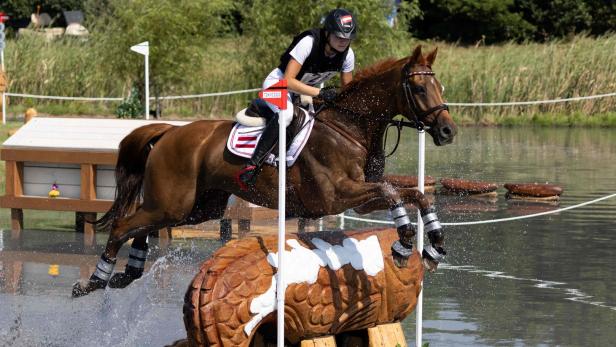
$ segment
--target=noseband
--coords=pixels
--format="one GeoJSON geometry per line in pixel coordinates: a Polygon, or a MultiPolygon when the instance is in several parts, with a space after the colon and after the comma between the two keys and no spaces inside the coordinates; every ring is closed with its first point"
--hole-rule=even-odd
{"type": "Polygon", "coordinates": [[[412,90],[409,80],[410,77],[418,75],[429,75],[434,77],[435,73],[431,71],[410,71],[410,65],[405,65],[402,71],[403,75],[403,79],[402,84],[407,104],[413,116],[416,129],[420,130],[420,131],[427,127],[418,119],[422,119],[431,114],[437,111],[448,110],[448,106],[444,103],[435,106],[427,110],[423,111],[419,109],[417,101],[415,95],[412,90]]]}

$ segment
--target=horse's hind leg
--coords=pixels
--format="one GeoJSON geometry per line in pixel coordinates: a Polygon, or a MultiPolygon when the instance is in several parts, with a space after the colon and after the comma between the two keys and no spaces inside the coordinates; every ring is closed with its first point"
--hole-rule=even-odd
{"type": "MultiPolygon", "coordinates": [[[[148,251],[147,235],[135,237],[131,245],[129,252],[129,258],[124,272],[115,272],[109,281],[108,286],[112,288],[124,288],[134,281],[142,276],[144,269],[148,251]]],[[[197,200],[193,209],[189,216],[182,224],[198,224],[208,220],[219,219],[223,217],[230,194],[223,191],[212,191],[204,191],[197,200]]]]}
{"type": "Polygon", "coordinates": [[[77,282],[73,287],[72,297],[83,296],[97,289],[104,288],[110,279],[116,262],[116,257],[119,250],[124,243],[130,238],[144,239],[152,231],[157,230],[166,225],[172,224],[177,221],[167,220],[165,214],[159,211],[148,211],[140,207],[134,214],[119,220],[117,225],[111,232],[104,252],[99,260],[95,271],[90,278],[88,282],[84,284],[77,282]]]}
{"type": "Polygon", "coordinates": [[[148,252],[148,236],[146,235],[134,238],[129,251],[129,258],[124,272],[118,272],[113,274],[109,281],[108,286],[111,288],[124,288],[137,279],[141,277],[143,273],[148,252]]]}

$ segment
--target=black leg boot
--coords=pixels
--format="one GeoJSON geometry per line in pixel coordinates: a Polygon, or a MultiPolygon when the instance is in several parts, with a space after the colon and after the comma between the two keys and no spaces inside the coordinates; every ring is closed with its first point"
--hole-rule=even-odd
{"type": "Polygon", "coordinates": [[[130,249],[128,262],[123,272],[114,273],[109,281],[108,286],[111,288],[124,288],[130,284],[133,281],[141,277],[143,273],[148,251],[148,245],[147,241],[140,244],[134,241],[130,249]]]}
{"type": "Polygon", "coordinates": [[[391,207],[390,208],[397,229],[399,240],[392,244],[392,254],[394,262],[398,268],[406,267],[409,258],[413,252],[413,239],[416,234],[416,232],[402,203],[401,202],[391,207]]]}
{"type": "Polygon", "coordinates": [[[421,256],[428,259],[437,264],[443,260],[446,254],[446,252],[443,247],[444,237],[444,233],[441,225],[439,221],[434,208],[432,207],[421,211],[422,220],[424,223],[424,229],[427,233],[430,243],[429,245],[425,246],[421,256]]]}
{"type": "Polygon", "coordinates": [[[254,185],[256,180],[257,175],[266,159],[269,154],[278,142],[278,133],[279,131],[278,118],[277,114],[270,119],[265,128],[251,158],[249,162],[238,174],[238,180],[243,190],[248,190],[248,188],[254,185]]]}

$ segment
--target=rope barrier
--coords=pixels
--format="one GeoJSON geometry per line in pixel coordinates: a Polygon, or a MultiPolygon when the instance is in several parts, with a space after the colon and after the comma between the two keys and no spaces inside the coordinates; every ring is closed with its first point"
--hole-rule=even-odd
{"type": "MultiPolygon", "coordinates": [[[[477,221],[460,222],[440,223],[444,226],[458,226],[469,225],[486,224],[503,222],[524,219],[532,218],[545,215],[553,214],[577,208],[615,197],[616,197],[616,193],[575,205],[550,211],[543,212],[520,216],[496,219],[477,221]]],[[[338,215],[342,219],[346,219],[370,223],[394,225],[393,221],[388,221],[372,219],[367,219],[355,217],[347,216],[342,213],[338,215]]],[[[417,225],[414,222],[413,225],[417,225]]]]}
{"type": "Polygon", "coordinates": [[[5,95],[8,96],[28,98],[42,99],[63,100],[68,100],[91,101],[121,101],[125,99],[123,98],[101,97],[72,97],[56,96],[52,96],[38,95],[30,94],[10,93],[6,92],[5,95]]]}
{"type": "Polygon", "coordinates": [[[600,94],[596,95],[579,97],[575,97],[560,99],[543,100],[535,101],[529,101],[507,102],[479,103],[445,103],[449,106],[477,107],[492,106],[505,106],[526,105],[549,104],[565,102],[585,100],[616,96],[616,93],[608,93],[606,94],[600,94]]]}
{"type": "MultiPolygon", "coordinates": [[[[616,92],[614,93],[600,94],[596,95],[558,99],[531,101],[497,102],[487,103],[463,103],[455,102],[445,103],[449,106],[474,107],[497,106],[535,105],[538,104],[548,104],[565,102],[586,100],[609,97],[616,96],[616,92]]],[[[42,99],[63,100],[98,101],[120,101],[125,99],[118,97],[76,97],[54,96],[38,95],[32,94],[12,93],[6,92],[5,95],[7,96],[42,99]]],[[[186,95],[170,96],[164,96],[158,98],[162,100],[170,100],[183,99],[198,98],[239,94],[260,91],[262,88],[252,88],[254,89],[237,90],[233,91],[186,95]]],[[[149,100],[155,100],[155,97],[150,97],[149,100]]]]}
{"type": "MultiPolygon", "coordinates": [[[[54,96],[37,95],[33,94],[9,93],[8,92],[4,94],[8,96],[28,98],[62,100],[96,101],[121,101],[125,98],[115,97],[76,97],[54,96]]],[[[193,98],[198,98],[214,96],[218,96],[238,94],[253,92],[262,90],[260,88],[255,88],[251,89],[223,92],[219,92],[200,94],[187,95],[173,96],[167,96],[159,97],[159,99],[164,100],[186,99],[193,98]]],[[[149,100],[156,100],[156,97],[150,97],[149,100]]]]}

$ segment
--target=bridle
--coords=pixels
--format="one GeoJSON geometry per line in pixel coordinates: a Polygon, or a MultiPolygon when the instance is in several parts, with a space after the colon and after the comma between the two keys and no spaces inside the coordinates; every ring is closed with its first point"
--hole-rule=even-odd
{"type": "MultiPolygon", "coordinates": [[[[424,130],[426,127],[419,119],[438,111],[449,110],[447,104],[442,103],[422,112],[418,107],[416,98],[409,81],[410,77],[420,75],[426,75],[433,76],[436,74],[432,71],[410,71],[410,65],[406,64],[402,70],[402,86],[407,104],[412,113],[413,119],[407,116],[408,119],[414,121],[414,127],[420,131],[424,130]]],[[[393,124],[400,124],[400,122],[392,121],[393,124]]]]}
{"type": "MultiPolygon", "coordinates": [[[[442,103],[424,111],[419,109],[415,94],[414,94],[409,81],[410,77],[420,75],[426,75],[433,76],[436,74],[432,71],[410,71],[410,65],[406,64],[402,70],[402,87],[408,107],[412,114],[412,118],[404,115],[410,122],[399,120],[390,120],[389,125],[385,132],[385,136],[383,146],[384,149],[387,138],[387,131],[390,126],[396,126],[398,133],[395,148],[386,157],[390,156],[397,150],[400,139],[400,134],[402,127],[410,127],[415,128],[419,131],[423,131],[430,128],[419,120],[435,112],[440,112],[444,110],[449,110],[447,104],[442,103]]],[[[333,123],[317,118],[318,113],[327,106],[332,107],[347,113],[361,115],[361,113],[352,110],[343,106],[332,103],[327,105],[323,105],[315,114],[315,119],[320,120],[334,130],[353,142],[367,152],[366,148],[343,129],[334,125],[333,123]]]]}

